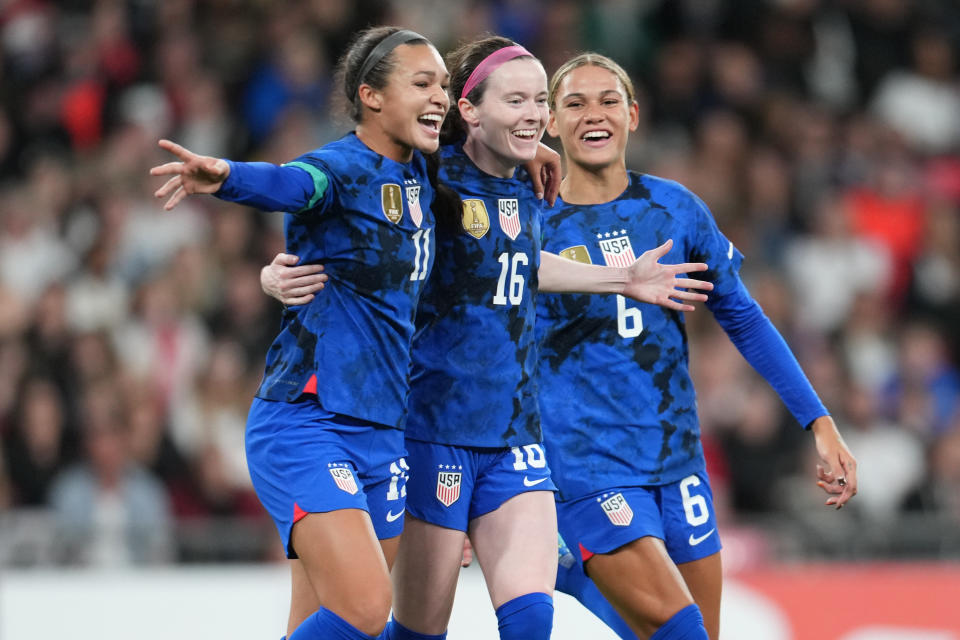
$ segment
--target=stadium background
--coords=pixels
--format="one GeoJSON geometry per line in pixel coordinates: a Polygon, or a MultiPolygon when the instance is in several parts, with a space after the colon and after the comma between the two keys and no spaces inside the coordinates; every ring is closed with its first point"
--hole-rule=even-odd
{"type": "MultiPolygon", "coordinates": [[[[203,635],[268,638],[281,635],[288,588],[275,534],[250,490],[241,448],[245,413],[278,321],[278,307],[259,291],[258,270],[283,247],[280,219],[208,198],[194,199],[165,214],[150,194],[161,184],[146,171],[163,160],[155,141],[166,136],[205,154],[281,162],[337,136],[348,127],[332,106],[331,68],[353,32],[368,23],[397,23],[424,33],[444,50],[483,31],[507,34],[540,55],[549,73],[571,54],[592,48],[621,61],[640,86],[642,122],[629,147],[630,167],[681,181],[705,199],[726,233],[747,256],[743,271],[751,289],[794,349],[860,462],[860,494],[846,509],[832,513],[813,484],[814,446],[702,309],[689,316],[691,350],[705,440],[726,550],[725,638],[960,639],[960,214],[960,7],[952,0],[716,0],[478,1],[6,0],[0,11],[0,638],[119,638],[148,619],[142,638],[203,635]],[[104,487],[114,481],[123,487],[122,500],[104,487]]],[[[475,567],[466,571],[450,637],[486,637],[493,619],[475,567]]],[[[606,637],[576,604],[559,597],[556,638],[606,637]]]]}

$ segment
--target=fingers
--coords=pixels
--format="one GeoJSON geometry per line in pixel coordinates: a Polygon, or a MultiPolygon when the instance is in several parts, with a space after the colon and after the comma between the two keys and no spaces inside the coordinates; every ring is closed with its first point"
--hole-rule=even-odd
{"type": "Polygon", "coordinates": [[[158,140],[158,146],[180,158],[180,160],[186,162],[193,158],[195,154],[178,144],[172,141],[165,139],[158,140]]]}
{"type": "Polygon", "coordinates": [[[178,175],[171,178],[154,193],[155,197],[160,198],[164,198],[182,186],[182,181],[181,176],[178,175]]]}
{"type": "Polygon", "coordinates": [[[321,279],[304,278],[299,284],[281,292],[283,299],[301,297],[318,292],[324,288],[327,276],[316,276],[321,279]]]}
{"type": "Polygon", "coordinates": [[[308,294],[303,296],[297,297],[289,297],[285,296],[280,299],[280,302],[285,306],[297,306],[301,305],[306,304],[313,300],[315,296],[312,294],[308,294]]]}
{"type": "Polygon", "coordinates": [[[683,273],[707,271],[708,265],[705,263],[682,263],[684,264],[668,265],[676,274],[683,273]]]}
{"type": "Polygon", "coordinates": [[[543,199],[544,195],[544,185],[546,173],[546,168],[544,167],[538,172],[533,172],[529,173],[533,190],[537,199],[543,199]]]}
{"type": "Polygon", "coordinates": [[[712,282],[687,278],[676,278],[672,283],[675,287],[687,289],[696,289],[705,291],[709,291],[713,290],[714,286],[712,282]]]}
{"type": "Polygon", "coordinates": [[[176,190],[166,203],[165,202],[164,209],[169,211],[176,207],[182,200],[186,198],[188,194],[185,189],[181,186],[176,189],[176,190]]]}
{"type": "Polygon", "coordinates": [[[150,175],[157,176],[175,174],[182,174],[184,164],[178,161],[176,162],[171,162],[153,167],[149,170],[150,175]]]}
{"type": "Polygon", "coordinates": [[[556,164],[548,164],[545,168],[545,193],[544,198],[550,206],[554,205],[559,194],[561,181],[561,167],[558,161],[556,164]]]}
{"type": "Polygon", "coordinates": [[[657,261],[669,252],[673,245],[673,239],[667,239],[664,243],[657,247],[653,249],[647,251],[644,255],[648,254],[657,261]]]}
{"type": "Polygon", "coordinates": [[[704,302],[708,299],[707,295],[702,293],[679,290],[677,290],[670,293],[670,297],[692,302],[704,302]]]}
{"type": "MultiPolygon", "coordinates": [[[[285,277],[293,281],[300,278],[320,274],[324,269],[323,265],[315,264],[309,264],[293,267],[289,267],[287,268],[285,277]]],[[[326,275],[322,275],[322,281],[326,281],[327,277],[326,275]]]]}

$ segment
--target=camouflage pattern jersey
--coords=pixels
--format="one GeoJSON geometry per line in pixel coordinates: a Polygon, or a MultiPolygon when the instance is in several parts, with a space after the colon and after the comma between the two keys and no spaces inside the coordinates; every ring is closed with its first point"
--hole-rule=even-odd
{"type": "Polygon", "coordinates": [[[463,231],[438,235],[436,267],[421,300],[413,349],[413,368],[407,437],[436,443],[474,447],[510,447],[541,442],[536,390],[535,299],[537,291],[541,228],[541,202],[535,198],[529,179],[521,168],[512,179],[492,177],[476,167],[459,146],[443,146],[440,179],[463,197],[463,231]]]}

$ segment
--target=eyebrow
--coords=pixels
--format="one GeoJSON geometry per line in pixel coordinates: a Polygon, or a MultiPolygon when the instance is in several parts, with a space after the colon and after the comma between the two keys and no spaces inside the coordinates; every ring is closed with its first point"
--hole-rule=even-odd
{"type": "MultiPolygon", "coordinates": [[[[570,93],[562,96],[561,99],[563,101],[575,98],[584,99],[587,97],[585,93],[570,93]]],[[[600,92],[600,97],[604,97],[610,94],[613,94],[617,96],[622,98],[623,96],[621,92],[617,90],[613,89],[606,89],[600,92]]]]}

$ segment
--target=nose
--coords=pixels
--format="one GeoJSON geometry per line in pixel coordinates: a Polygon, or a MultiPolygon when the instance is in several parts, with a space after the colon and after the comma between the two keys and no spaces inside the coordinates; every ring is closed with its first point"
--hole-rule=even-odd
{"type": "Polygon", "coordinates": [[[584,116],[585,122],[595,124],[603,121],[605,117],[602,111],[597,104],[589,103],[584,116]]]}
{"type": "Polygon", "coordinates": [[[435,104],[440,105],[445,112],[448,108],[450,103],[450,97],[447,90],[440,86],[438,86],[436,91],[432,94],[431,101],[435,104]]]}

